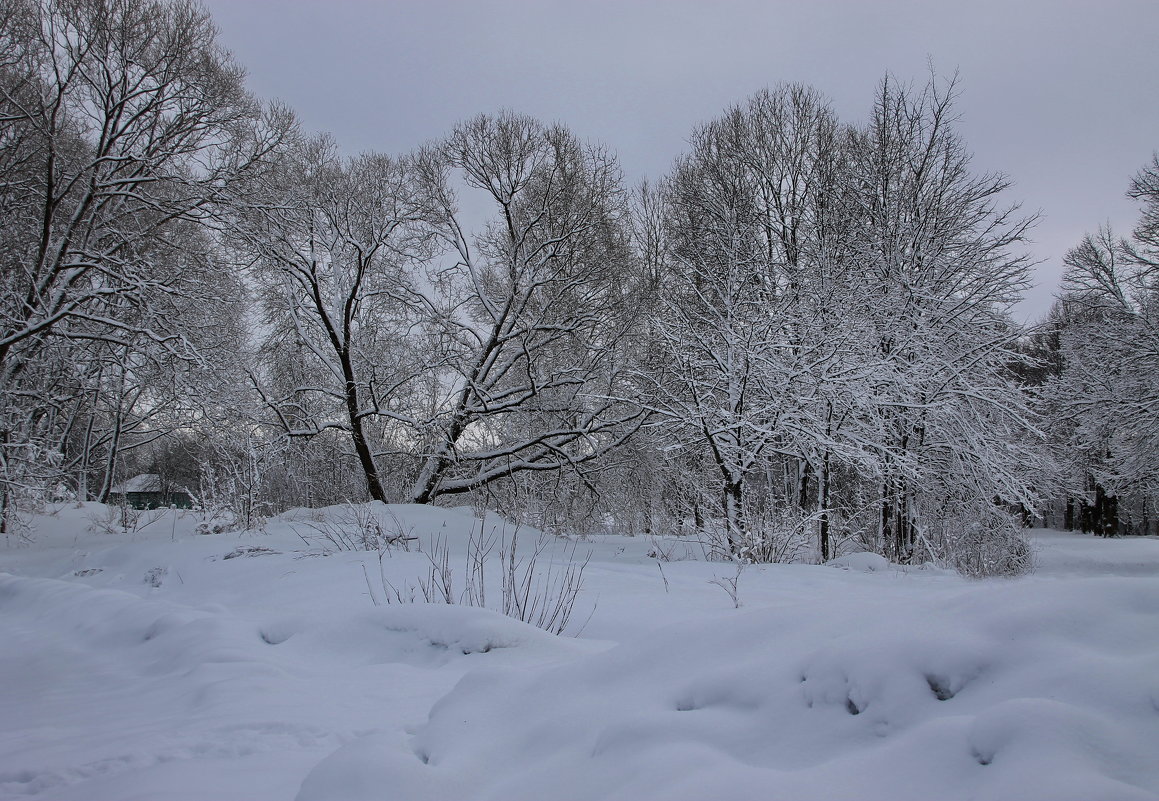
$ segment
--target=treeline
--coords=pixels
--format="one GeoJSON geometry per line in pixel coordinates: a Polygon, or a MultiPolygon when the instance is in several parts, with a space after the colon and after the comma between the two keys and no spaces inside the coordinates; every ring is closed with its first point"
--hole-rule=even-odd
{"type": "Polygon", "coordinates": [[[1103,233],[1071,252],[1064,296],[1046,324],[1028,333],[1008,315],[1029,277],[1023,238],[1031,222],[1006,199],[1007,179],[975,173],[954,125],[952,79],[912,86],[884,78],[863,124],[841,122],[820,93],[798,85],[765,90],[692,132],[689,150],[660,181],[627,188],[613,154],[566,129],[509,112],[474,117],[415,153],[342,155],[327,137],[303,134],[290,110],[252,98],[203,9],[190,2],[0,0],[0,248],[4,289],[0,315],[0,526],[14,532],[28,510],[52,497],[107,500],[117,481],[148,472],[247,523],[284,508],[360,500],[483,504],[550,530],[688,533],[727,556],[758,561],[821,557],[867,547],[898,561],[940,560],[973,575],[1019,573],[1030,564],[1020,525],[1056,498],[1071,498],[1072,517],[1146,531],[1155,495],[1149,447],[1156,415],[1153,269],[1157,173],[1154,164],[1133,185],[1150,211],[1131,241],[1103,233]]]}
{"type": "Polygon", "coordinates": [[[1044,514],[1052,525],[1104,535],[1159,533],[1159,157],[1154,157],[1130,182],[1128,195],[1140,202],[1141,214],[1130,236],[1120,236],[1105,226],[1087,237],[1066,255],[1066,270],[1057,302],[1029,338],[1028,352],[1034,359],[1035,370],[1027,375],[1039,404],[1054,484],[1053,501],[1044,505],[1044,514]]]}

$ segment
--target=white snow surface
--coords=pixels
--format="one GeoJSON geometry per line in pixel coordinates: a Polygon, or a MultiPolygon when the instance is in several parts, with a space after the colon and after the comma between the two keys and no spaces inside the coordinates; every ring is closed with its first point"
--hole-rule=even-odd
{"type": "MultiPolygon", "coordinates": [[[[316,801],[371,799],[1094,799],[1159,799],[1159,542],[1035,531],[1038,571],[1018,580],[968,581],[940,569],[904,569],[872,556],[851,554],[828,565],[748,566],[737,581],[740,609],[713,579],[735,577],[734,566],[694,559],[656,563],[648,538],[595,537],[576,546],[591,557],[569,635],[555,636],[484,608],[384,602],[387,587],[415,586],[431,567],[424,552],[326,552],[317,534],[352,510],[296,511],[270,521],[263,532],[196,535],[196,513],[170,510],[147,514],[136,533],[115,532],[102,506],[64,506],[39,519],[32,543],[0,542],[0,799],[274,799],[316,801]]],[[[509,539],[515,527],[462,510],[374,505],[363,509],[430,548],[436,539],[448,544],[459,592],[471,531],[509,539]]],[[[537,533],[517,531],[525,555],[537,533]]],[[[497,573],[487,600],[500,600],[497,573]]]]}

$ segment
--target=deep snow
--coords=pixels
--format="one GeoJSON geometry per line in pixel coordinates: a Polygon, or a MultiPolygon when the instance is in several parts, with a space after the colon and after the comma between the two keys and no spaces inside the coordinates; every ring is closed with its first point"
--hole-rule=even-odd
{"type": "MultiPolygon", "coordinates": [[[[578,544],[578,555],[592,554],[570,629],[583,635],[557,637],[483,608],[422,604],[382,605],[387,587],[416,586],[431,564],[422,552],[325,552],[321,533],[351,510],[297,511],[270,521],[264,532],[197,535],[195,514],[167,512],[134,533],[102,531],[103,507],[64,506],[40,520],[31,545],[0,542],[0,798],[100,799],[587,799],[592,798],[1157,799],[1159,783],[1159,541],[1036,532],[1038,571],[1026,579],[974,582],[934,569],[904,570],[869,555],[850,555],[828,566],[749,566],[738,577],[739,610],[715,579],[733,579],[733,566],[693,559],[656,562],[647,538],[602,537],[578,544]]],[[[459,592],[470,532],[508,539],[513,527],[460,510],[376,506],[385,528],[448,544],[459,592]]],[[[694,545],[666,543],[672,556],[697,555],[694,545]]],[[[487,600],[498,603],[499,581],[492,574],[487,600]]]]}

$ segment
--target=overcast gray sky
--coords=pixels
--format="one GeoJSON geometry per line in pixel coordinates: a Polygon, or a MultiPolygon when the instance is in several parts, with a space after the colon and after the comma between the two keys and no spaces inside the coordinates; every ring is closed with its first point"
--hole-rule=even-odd
{"type": "Polygon", "coordinates": [[[568,125],[584,138],[601,141],[618,154],[629,181],[661,175],[683,150],[691,129],[763,87],[783,81],[809,83],[829,96],[843,120],[860,123],[867,117],[875,85],[887,71],[906,81],[924,82],[930,60],[941,75],[960,74],[960,128],[978,171],[1007,173],[1015,182],[1008,199],[1044,216],[1032,234],[1038,284],[1019,311],[1035,317],[1049,306],[1065,252],[1087,231],[1108,220],[1125,232],[1135,219],[1135,205],[1123,196],[1129,179],[1159,147],[1159,0],[988,0],[981,2],[818,0],[809,1],[559,0],[206,0],[227,46],[249,70],[251,88],[259,95],[288,102],[310,130],[329,131],[350,154],[367,149],[400,153],[445,134],[459,119],[505,107],[568,125]]]}

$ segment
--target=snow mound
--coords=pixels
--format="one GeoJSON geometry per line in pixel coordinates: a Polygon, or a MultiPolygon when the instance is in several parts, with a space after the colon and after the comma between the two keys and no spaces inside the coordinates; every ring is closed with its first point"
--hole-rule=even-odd
{"type": "Polygon", "coordinates": [[[870,573],[875,572],[885,572],[897,568],[884,557],[878,554],[866,552],[848,554],[831,560],[825,565],[837,568],[870,573]]]}
{"type": "Polygon", "coordinates": [[[59,580],[18,577],[0,573],[0,612],[10,621],[94,652],[123,651],[141,671],[152,674],[187,671],[200,664],[215,662],[272,662],[319,654],[340,665],[402,663],[426,666],[442,664],[451,659],[507,649],[520,649],[525,660],[530,651],[542,659],[562,658],[591,650],[587,645],[555,636],[490,610],[466,606],[414,604],[360,609],[339,620],[318,620],[302,614],[277,616],[254,622],[239,619],[223,609],[187,607],[160,600],[142,598],[123,591],[95,588],[59,580]],[[276,660],[268,646],[278,646],[276,660]]]}
{"type": "MultiPolygon", "coordinates": [[[[290,523],[352,523],[371,520],[376,521],[383,530],[430,535],[441,533],[464,538],[484,524],[470,507],[446,507],[412,504],[386,504],[379,500],[360,504],[340,504],[316,508],[295,507],[280,514],[274,520],[290,523]]],[[[499,519],[496,524],[503,525],[505,521],[499,519]]]]}
{"type": "MultiPolygon", "coordinates": [[[[287,770],[287,755],[297,754],[302,772],[345,743],[357,743],[385,721],[397,726],[402,710],[417,723],[431,704],[425,693],[444,694],[456,677],[472,667],[546,664],[592,652],[592,644],[557,637],[489,610],[468,607],[413,605],[353,608],[341,617],[301,610],[244,617],[212,604],[200,607],[57,579],[22,577],[0,573],[0,621],[6,645],[0,652],[0,686],[21,690],[0,695],[0,744],[11,750],[0,763],[0,798],[35,796],[43,798],[125,797],[130,787],[139,798],[231,797],[230,780],[249,788],[262,765],[288,774],[291,787],[280,797],[291,798],[302,778],[287,770]],[[420,689],[414,710],[405,695],[408,686],[420,689]]],[[[269,798],[265,791],[241,791],[237,797],[269,798]]]]}
{"type": "Polygon", "coordinates": [[[1145,799],[1159,797],[1159,767],[1152,750],[1159,737],[1159,582],[1091,579],[1064,586],[1047,583],[979,583],[921,607],[900,599],[830,604],[804,623],[799,610],[766,609],[735,616],[730,624],[675,625],[644,640],[532,674],[512,669],[471,672],[431,712],[429,721],[409,742],[410,755],[397,743],[356,742],[321,764],[303,786],[299,801],[353,798],[392,775],[391,797],[528,799],[811,798],[1145,799]]]}
{"type": "Polygon", "coordinates": [[[340,621],[330,620],[324,625],[308,624],[305,620],[281,619],[263,627],[263,636],[289,657],[305,658],[322,654],[339,666],[397,663],[426,668],[442,666],[456,660],[489,655],[488,663],[510,661],[507,652],[518,652],[518,659],[535,661],[567,658],[585,652],[585,646],[573,640],[562,639],[488,609],[458,605],[424,604],[406,604],[361,610],[340,621]]]}
{"type": "Polygon", "coordinates": [[[744,606],[735,610],[713,583],[720,566],[693,560],[657,565],[644,538],[594,537],[584,593],[593,610],[583,638],[555,637],[484,608],[384,603],[376,584],[412,585],[430,571],[429,547],[438,538],[463,576],[470,538],[516,530],[495,516],[479,521],[465,510],[349,505],[271,519],[263,531],[196,537],[197,514],[168,510],[142,517],[132,528],[89,525],[111,513],[105,506],[68,504],[41,519],[35,541],[0,553],[0,797],[47,800],[240,798],[261,800],[615,798],[1159,799],[1159,763],[1151,753],[1159,737],[1159,540],[1111,541],[1047,532],[1036,534],[1041,560],[1036,575],[1009,581],[968,582],[943,570],[899,567],[861,555],[838,560],[840,569],[803,565],[749,566],[739,586],[744,606]],[[385,532],[419,537],[406,548],[368,553],[302,543],[340,527],[353,536],[373,516],[385,532]]]}
{"type": "MultiPolygon", "coordinates": [[[[186,607],[159,600],[143,599],[128,592],[90,587],[53,579],[24,578],[0,574],[0,611],[8,624],[50,639],[83,654],[101,656],[106,663],[114,657],[125,662],[125,670],[139,676],[157,676],[175,673],[190,674],[209,664],[249,663],[261,669],[273,667],[264,652],[258,628],[226,613],[186,607]]],[[[27,660],[22,666],[27,670],[35,664],[27,660]]],[[[28,660],[36,659],[37,653],[31,653],[28,660]]],[[[12,666],[7,659],[1,665],[12,666]]]]}
{"type": "Polygon", "coordinates": [[[825,566],[831,567],[853,572],[867,573],[920,575],[931,576],[957,576],[957,572],[951,569],[938,567],[933,562],[928,562],[918,565],[909,565],[893,563],[883,556],[868,552],[859,552],[844,555],[826,562],[825,566]]]}

